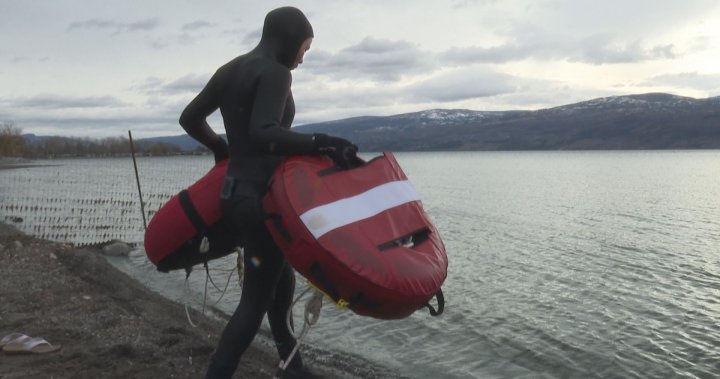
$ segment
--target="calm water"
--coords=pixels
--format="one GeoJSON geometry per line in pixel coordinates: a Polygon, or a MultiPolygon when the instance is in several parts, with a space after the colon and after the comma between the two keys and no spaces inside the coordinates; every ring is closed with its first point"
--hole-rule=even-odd
{"type": "MultiPolygon", "coordinates": [[[[387,322],[360,317],[326,303],[319,322],[308,337],[312,345],[373,361],[399,374],[415,378],[717,378],[720,374],[720,151],[673,151],[665,152],[566,152],[406,153],[396,156],[423,198],[424,206],[441,232],[450,258],[449,276],[445,284],[446,311],[439,319],[419,311],[407,320],[387,322]]],[[[56,203],[72,204],[76,207],[97,208],[90,199],[80,204],[71,199],[80,195],[126,213],[114,215],[113,230],[131,240],[143,237],[130,161],[63,161],[64,166],[0,171],[0,217],[19,216],[19,211],[6,205],[62,196],[34,188],[18,194],[18,187],[61,180],[63,188],[72,188],[79,178],[90,178],[63,200],[47,200],[47,211],[56,223],[76,223],[82,216],[67,217],[56,203]],[[109,190],[113,195],[97,199],[109,190]],[[121,198],[125,205],[112,204],[121,198]],[[99,170],[103,178],[92,175],[99,170]]],[[[150,209],[156,209],[163,200],[200,176],[209,166],[209,158],[141,159],[139,163],[150,209]]],[[[184,276],[155,273],[139,252],[124,264],[126,269],[174,298],[184,276]]],[[[223,288],[232,261],[228,259],[213,265],[213,278],[223,288]]],[[[240,294],[234,279],[219,306],[231,312],[240,294]]],[[[32,224],[49,221],[26,213],[23,228],[32,232],[32,224]]],[[[198,272],[194,276],[195,295],[202,293],[205,277],[198,272]]],[[[75,237],[90,241],[92,233],[75,237]]],[[[210,303],[220,296],[212,289],[210,303]]]]}

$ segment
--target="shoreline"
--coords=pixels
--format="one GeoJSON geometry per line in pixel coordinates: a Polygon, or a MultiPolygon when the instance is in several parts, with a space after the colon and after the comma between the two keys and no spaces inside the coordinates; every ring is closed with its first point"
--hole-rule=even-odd
{"type": "MultiPolygon", "coordinates": [[[[204,314],[190,308],[191,317],[198,326],[194,328],[187,323],[183,306],[152,291],[136,280],[114,267],[97,248],[80,248],[30,237],[9,225],[0,223],[0,277],[0,294],[0,338],[14,332],[44,338],[52,344],[62,346],[59,351],[47,354],[11,355],[0,353],[0,378],[70,378],[83,377],[106,378],[202,378],[227,318],[219,314],[204,314]]],[[[359,378],[385,377],[385,373],[356,371],[357,367],[350,368],[343,358],[303,344],[303,359],[314,374],[326,378],[344,377],[359,378]]],[[[258,335],[244,355],[234,377],[269,378],[273,376],[279,360],[267,336],[258,335]]]]}

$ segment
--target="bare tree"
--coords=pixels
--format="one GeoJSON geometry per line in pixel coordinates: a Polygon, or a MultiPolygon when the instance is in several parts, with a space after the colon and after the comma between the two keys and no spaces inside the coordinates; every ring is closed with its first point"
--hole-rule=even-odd
{"type": "Polygon", "coordinates": [[[22,130],[16,126],[12,121],[3,121],[0,125],[0,157],[5,156],[18,156],[22,155],[24,142],[22,135],[22,130]]]}

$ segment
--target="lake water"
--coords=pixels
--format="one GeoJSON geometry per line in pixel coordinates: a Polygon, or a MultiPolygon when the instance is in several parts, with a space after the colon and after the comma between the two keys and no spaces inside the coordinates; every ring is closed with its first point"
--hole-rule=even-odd
{"type": "MultiPolygon", "coordinates": [[[[397,153],[398,160],[421,195],[425,208],[443,236],[449,258],[449,275],[443,287],[446,298],[445,314],[435,318],[421,311],[402,321],[382,321],[361,317],[326,302],[320,320],[307,337],[312,346],[373,362],[392,373],[417,378],[717,378],[720,374],[720,151],[614,151],[610,152],[511,152],[397,153]]],[[[78,243],[91,243],[110,236],[136,242],[142,240],[142,226],[132,165],[129,159],[51,161],[59,166],[0,171],[0,220],[8,221],[33,234],[78,243]]],[[[141,158],[138,163],[148,210],[157,209],[164,200],[201,176],[212,165],[209,157],[141,158]]],[[[182,275],[155,273],[140,251],[121,264],[124,269],[170,297],[182,298],[182,275]]],[[[223,288],[234,259],[230,258],[214,262],[211,272],[216,283],[223,288]]],[[[235,307],[240,292],[236,280],[230,280],[229,291],[217,305],[229,313],[235,307]]],[[[192,275],[195,304],[200,301],[206,276],[198,272],[192,275]]],[[[210,305],[219,297],[218,291],[210,289],[210,305]]]]}

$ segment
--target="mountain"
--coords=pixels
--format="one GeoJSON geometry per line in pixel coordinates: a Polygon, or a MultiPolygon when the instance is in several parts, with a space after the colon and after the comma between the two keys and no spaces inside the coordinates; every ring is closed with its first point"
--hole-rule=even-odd
{"type": "MultiPolygon", "coordinates": [[[[720,97],[697,99],[661,93],[650,93],[638,95],[607,97],[535,111],[477,111],[458,109],[436,109],[390,116],[365,116],[293,127],[295,131],[309,133],[324,133],[347,138],[359,146],[362,151],[432,151],[455,150],[538,150],[645,149],[720,149],[720,97]]],[[[188,135],[139,139],[136,144],[140,147],[160,142],[176,145],[186,152],[201,146],[188,135]]],[[[37,141],[47,138],[26,134],[25,139],[37,141]]]]}
{"type": "Polygon", "coordinates": [[[593,100],[541,110],[489,112],[462,110],[431,110],[385,117],[360,117],[295,127],[298,132],[321,132],[346,138],[357,144],[362,151],[471,150],[647,149],[687,149],[720,148],[720,97],[697,99],[660,93],[599,98],[593,100]]]}

